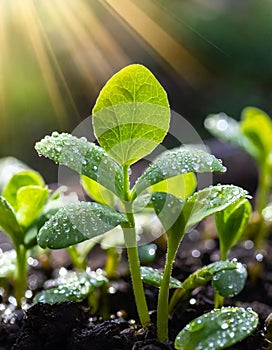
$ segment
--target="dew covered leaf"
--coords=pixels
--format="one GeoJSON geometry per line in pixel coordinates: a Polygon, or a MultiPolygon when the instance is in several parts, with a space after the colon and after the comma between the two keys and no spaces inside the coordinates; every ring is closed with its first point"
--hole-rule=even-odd
{"type": "MultiPolygon", "coordinates": [[[[148,283],[146,284],[152,285],[159,288],[161,285],[161,284],[163,277],[163,273],[159,272],[158,270],[151,267],[143,266],[141,268],[141,275],[143,282],[148,283]]],[[[172,277],[171,276],[169,284],[169,288],[182,288],[182,283],[178,280],[172,277]]]]}
{"type": "Polygon", "coordinates": [[[231,185],[215,185],[217,186],[212,186],[199,191],[190,197],[188,199],[184,206],[183,210],[183,214],[186,222],[186,231],[193,226],[203,220],[203,219],[220,211],[242,199],[247,197],[248,193],[247,191],[237,186],[231,185]]]}
{"type": "Polygon", "coordinates": [[[48,197],[49,191],[46,187],[42,188],[42,187],[35,186],[29,185],[31,186],[25,186],[20,188],[17,193],[16,200],[16,205],[17,209],[16,213],[16,217],[19,224],[24,227],[29,227],[41,213],[46,202],[48,197]]]}
{"type": "Polygon", "coordinates": [[[120,164],[125,165],[129,165],[135,162],[151,152],[164,138],[169,128],[170,114],[170,110],[166,92],[151,72],[144,66],[138,64],[134,64],[126,67],[115,74],[106,84],[101,91],[92,112],[92,119],[94,131],[99,143],[107,152],[111,156],[120,164]]]}
{"type": "Polygon", "coordinates": [[[232,270],[228,270],[226,269],[219,271],[213,276],[212,283],[213,288],[215,288],[221,296],[226,297],[231,297],[236,295],[240,293],[244,287],[247,277],[247,271],[245,267],[242,263],[237,263],[237,268],[232,270]]]}
{"type": "Polygon", "coordinates": [[[205,120],[204,124],[207,130],[214,136],[223,142],[227,142],[243,150],[247,153],[251,155],[252,157],[256,158],[258,153],[256,148],[249,139],[245,136],[241,130],[239,122],[223,113],[213,114],[208,116],[205,120]]]}
{"type": "Polygon", "coordinates": [[[190,172],[191,173],[181,174],[162,181],[153,185],[148,188],[150,192],[165,192],[169,193],[173,195],[179,199],[185,200],[187,198],[195,191],[197,184],[197,182],[196,177],[194,173],[190,172]]]}
{"type": "Polygon", "coordinates": [[[156,158],[143,174],[139,177],[133,189],[132,196],[134,198],[147,188],[162,181],[176,176],[182,174],[186,174],[192,172],[200,173],[207,172],[223,172],[227,169],[222,164],[222,162],[214,156],[202,150],[190,150],[179,147],[164,152],[156,158]]]}
{"type": "Polygon", "coordinates": [[[216,213],[215,216],[215,220],[219,239],[220,243],[220,251],[222,256],[226,257],[228,252],[237,242],[241,236],[245,229],[247,225],[252,211],[250,202],[246,199],[241,199],[223,210],[216,213]]]}
{"type": "Polygon", "coordinates": [[[264,162],[269,155],[272,150],[272,123],[270,117],[266,113],[259,109],[251,107],[246,107],[248,108],[243,109],[242,113],[241,128],[242,133],[247,137],[255,148],[256,148],[258,153],[257,157],[259,161],[264,162]]]}
{"type": "Polygon", "coordinates": [[[175,340],[175,349],[180,350],[204,349],[215,350],[224,349],[242,340],[252,333],[256,328],[258,324],[258,315],[250,309],[246,309],[235,307],[224,307],[220,309],[216,309],[197,318],[190,322],[178,335],[175,340]]]}
{"type": "Polygon", "coordinates": [[[6,233],[9,235],[13,242],[17,242],[21,241],[23,234],[20,226],[17,221],[16,216],[16,215],[13,209],[8,203],[5,198],[4,198],[0,196],[0,226],[4,231],[6,233]]]}
{"type": "Polygon", "coordinates": [[[54,304],[58,302],[62,302],[68,300],[78,302],[83,300],[95,290],[95,288],[99,288],[108,282],[107,278],[103,275],[94,271],[88,272],[69,272],[64,276],[58,278],[51,283],[54,287],[43,291],[37,294],[34,299],[34,303],[38,303],[54,304]]]}
{"type": "Polygon", "coordinates": [[[10,179],[3,191],[2,195],[15,210],[17,211],[17,194],[20,188],[27,186],[35,186],[44,187],[44,181],[40,174],[37,172],[33,170],[25,170],[14,174],[10,179]]]}
{"type": "Polygon", "coordinates": [[[69,134],[65,133],[60,134],[54,131],[51,136],[47,136],[42,140],[35,144],[35,148],[39,154],[47,157],[59,164],[67,166],[79,174],[84,175],[99,183],[106,188],[118,196],[122,198],[123,194],[123,173],[121,168],[112,158],[108,156],[102,148],[94,144],[89,142],[84,138],[78,138],[69,134]]]}
{"type": "Polygon", "coordinates": [[[16,271],[16,252],[13,248],[12,250],[3,252],[0,249],[0,278],[13,278],[16,271]]]}
{"type": "Polygon", "coordinates": [[[62,208],[53,216],[48,220],[40,230],[37,237],[38,243],[42,248],[47,248],[55,249],[64,248],[98,236],[112,229],[121,223],[126,221],[125,215],[121,214],[110,208],[96,203],[83,202],[79,202],[74,204],[70,204],[62,208]]]}

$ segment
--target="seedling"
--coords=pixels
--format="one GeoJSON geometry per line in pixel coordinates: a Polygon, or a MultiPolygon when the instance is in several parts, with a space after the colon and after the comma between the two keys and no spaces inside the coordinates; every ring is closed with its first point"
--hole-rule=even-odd
{"type": "Polygon", "coordinates": [[[103,198],[104,204],[80,202],[72,204],[58,211],[39,231],[38,242],[41,247],[54,249],[63,248],[99,236],[113,228],[121,225],[127,250],[129,265],[136,304],[141,324],[146,328],[150,320],[143,285],[137,247],[137,238],[135,226],[135,212],[147,206],[153,206],[164,227],[168,237],[168,250],[165,269],[161,284],[158,305],[158,337],[161,342],[167,339],[168,317],[168,300],[169,284],[173,263],[177,250],[186,231],[204,218],[221,210],[247,196],[247,192],[236,186],[216,186],[205,189],[186,199],[195,190],[196,182],[194,173],[226,171],[221,161],[204,151],[178,148],[164,152],[158,157],[153,162],[139,178],[131,190],[129,170],[131,165],[151,152],[162,141],[168,130],[170,117],[170,109],[165,91],[149,70],[140,65],[132,65],[123,69],[110,79],[100,93],[93,110],[93,127],[100,147],[82,138],[78,138],[68,134],[53,132],[52,136],[47,136],[35,146],[39,154],[48,157],[57,163],[65,165],[96,183],[99,196],[103,198]],[[177,197],[171,194],[181,181],[187,185],[177,197]],[[113,198],[117,198],[121,205],[122,211],[116,211],[113,198]],[[111,195],[104,197],[105,192],[111,195]]]}
{"type": "Polygon", "coordinates": [[[6,268],[6,277],[12,276],[14,283],[14,294],[18,304],[20,305],[27,283],[27,253],[36,243],[36,235],[39,228],[44,224],[45,216],[41,216],[49,195],[49,191],[40,175],[36,172],[32,170],[28,170],[19,172],[13,175],[5,187],[0,198],[0,226],[10,238],[13,242],[16,253],[16,267],[13,273],[6,268]]]}
{"type": "Polygon", "coordinates": [[[254,240],[257,244],[261,244],[266,239],[267,229],[263,217],[263,211],[267,206],[272,185],[272,140],[271,136],[272,132],[272,123],[270,118],[266,113],[259,109],[251,107],[247,107],[242,112],[241,117],[241,121],[239,122],[229,117],[225,113],[221,113],[208,116],[205,121],[206,128],[216,137],[225,142],[229,142],[233,145],[242,149],[252,157],[257,163],[259,171],[259,177],[255,205],[255,209],[261,219],[259,231],[255,233],[254,240]]]}

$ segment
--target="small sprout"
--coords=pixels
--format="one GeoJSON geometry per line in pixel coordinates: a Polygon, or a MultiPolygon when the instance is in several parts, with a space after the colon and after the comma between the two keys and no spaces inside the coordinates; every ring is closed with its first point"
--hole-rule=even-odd
{"type": "Polygon", "coordinates": [[[58,302],[62,302],[68,300],[77,302],[81,301],[90,295],[95,289],[101,287],[108,282],[107,278],[103,275],[94,271],[88,272],[83,272],[69,272],[63,276],[61,276],[56,279],[52,283],[55,287],[43,291],[37,294],[34,299],[34,303],[41,303],[54,304],[58,302]]]}
{"type": "Polygon", "coordinates": [[[256,328],[258,324],[258,315],[250,309],[246,309],[234,307],[224,307],[220,309],[216,309],[197,318],[190,322],[177,336],[175,342],[175,348],[178,350],[189,350],[193,349],[204,350],[208,349],[211,350],[215,350],[224,349],[242,340],[252,333],[256,328]]]}
{"type": "MultiPolygon", "coordinates": [[[[150,268],[152,267],[142,266],[141,268],[141,272],[142,280],[146,283],[154,286],[159,288],[161,285],[163,277],[163,274],[156,269],[150,268]]],[[[171,276],[169,284],[169,288],[182,288],[182,283],[178,280],[172,277],[171,276]]]]}

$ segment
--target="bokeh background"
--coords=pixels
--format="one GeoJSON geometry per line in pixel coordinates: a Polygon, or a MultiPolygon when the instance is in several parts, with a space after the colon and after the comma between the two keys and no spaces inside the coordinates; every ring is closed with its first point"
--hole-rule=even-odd
{"type": "Polygon", "coordinates": [[[70,132],[89,115],[99,91],[110,76],[126,65],[132,63],[142,63],[152,70],[168,92],[172,109],[179,113],[191,123],[203,138],[209,137],[203,126],[203,120],[207,114],[223,111],[238,119],[242,108],[252,104],[270,113],[272,106],[272,0],[84,0],[0,0],[0,157],[13,155],[41,172],[49,183],[57,180],[57,167],[50,162],[38,157],[33,147],[36,141],[54,130],[70,132]]]}

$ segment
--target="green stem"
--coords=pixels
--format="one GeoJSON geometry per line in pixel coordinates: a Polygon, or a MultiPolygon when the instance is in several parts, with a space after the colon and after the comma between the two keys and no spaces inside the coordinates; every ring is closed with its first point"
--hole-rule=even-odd
{"type": "Polygon", "coordinates": [[[123,167],[124,176],[124,180],[125,200],[124,204],[127,218],[128,222],[123,224],[122,225],[127,250],[129,266],[132,281],[132,285],[138,313],[141,324],[144,328],[150,323],[150,317],[148,311],[141,275],[140,265],[138,253],[137,244],[134,215],[132,206],[131,197],[128,166],[123,167]]]}
{"type": "Polygon", "coordinates": [[[169,285],[174,261],[175,253],[177,253],[168,247],[168,249],[162,282],[160,287],[158,299],[157,316],[157,332],[158,340],[161,342],[168,340],[168,323],[169,305],[168,307],[169,299],[169,285]]]}
{"type": "Polygon", "coordinates": [[[66,250],[68,253],[71,259],[72,263],[72,265],[76,268],[81,270],[85,270],[86,268],[86,260],[81,257],[78,252],[76,248],[76,246],[70,246],[66,248],[66,250]]]}
{"type": "Polygon", "coordinates": [[[106,250],[107,257],[105,267],[105,271],[108,278],[111,279],[116,278],[118,274],[118,268],[120,260],[120,253],[117,248],[113,247],[112,247],[106,250]]]}
{"type": "Polygon", "coordinates": [[[267,226],[264,220],[262,213],[263,209],[265,208],[267,204],[269,199],[270,187],[269,179],[270,175],[269,169],[265,161],[264,164],[260,165],[259,170],[260,168],[259,174],[258,187],[256,195],[256,201],[255,208],[258,213],[260,218],[260,222],[258,230],[255,236],[255,242],[257,247],[262,245],[266,237],[268,230],[267,226]]]}
{"type": "Polygon", "coordinates": [[[17,301],[17,305],[21,307],[22,298],[24,297],[25,291],[27,287],[27,251],[24,246],[24,245],[21,244],[15,247],[16,251],[16,272],[14,284],[14,295],[17,301]]]}

